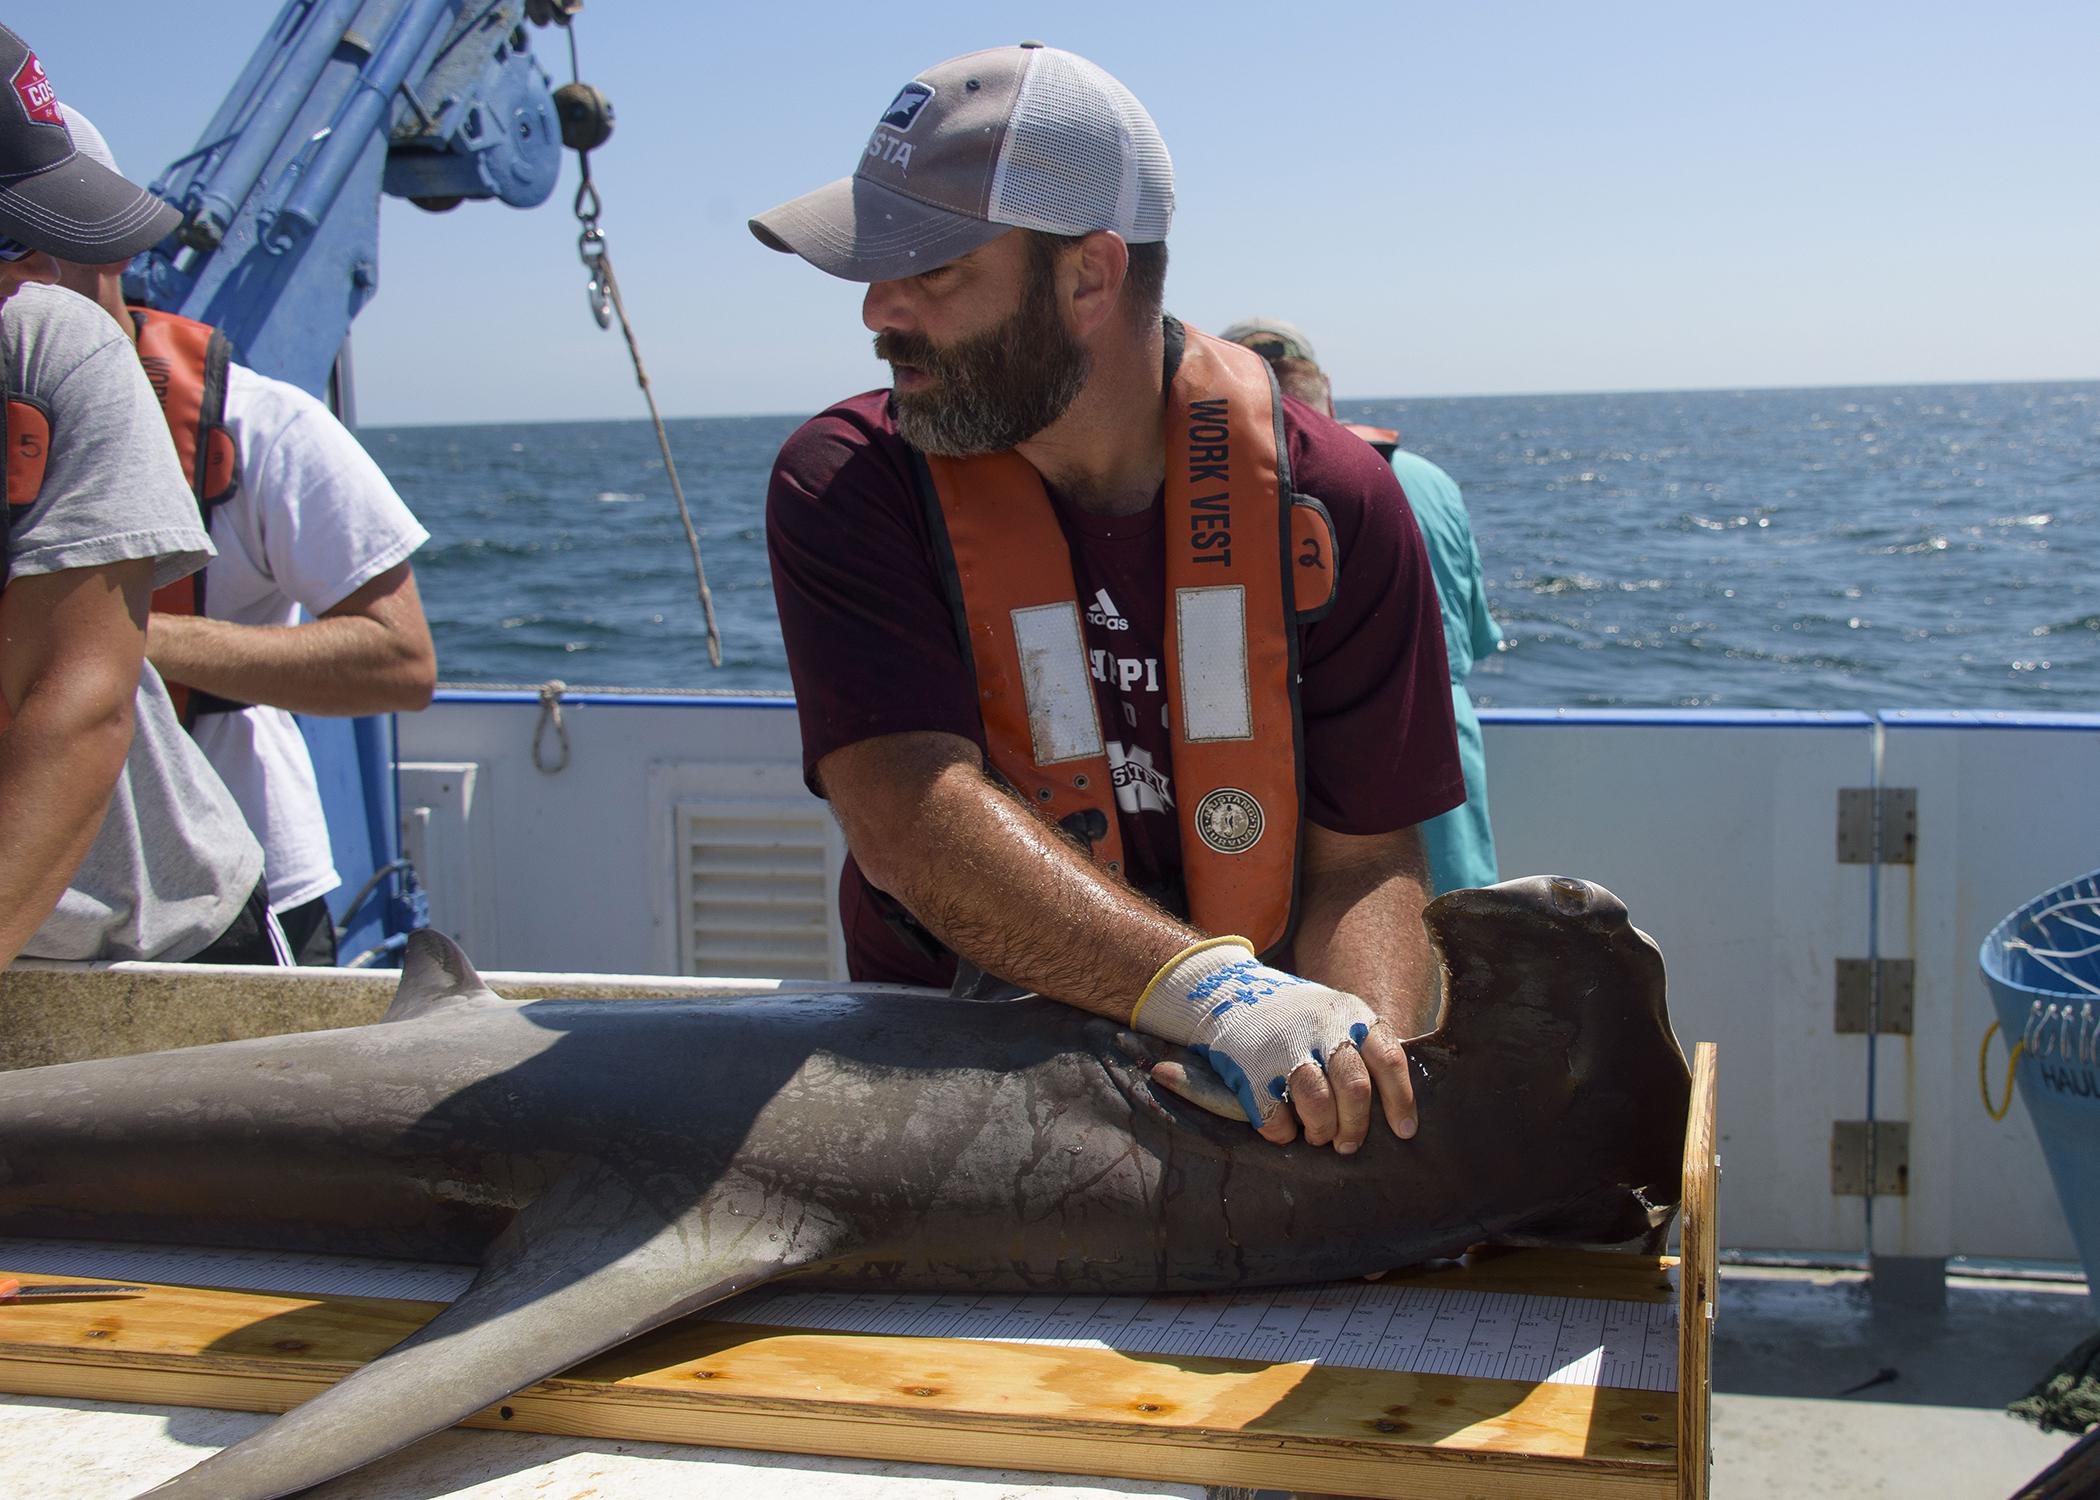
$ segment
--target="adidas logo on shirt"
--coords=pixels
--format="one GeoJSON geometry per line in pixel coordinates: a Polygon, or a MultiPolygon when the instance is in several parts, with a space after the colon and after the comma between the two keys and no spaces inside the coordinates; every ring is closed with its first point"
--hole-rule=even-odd
{"type": "Polygon", "coordinates": [[[1129,621],[1120,614],[1104,587],[1096,591],[1094,603],[1088,608],[1086,617],[1090,623],[1111,630],[1124,631],[1129,629],[1129,621]]]}

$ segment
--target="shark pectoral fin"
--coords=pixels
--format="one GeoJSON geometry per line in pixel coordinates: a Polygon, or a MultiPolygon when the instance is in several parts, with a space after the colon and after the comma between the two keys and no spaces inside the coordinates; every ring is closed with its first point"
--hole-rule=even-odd
{"type": "Polygon", "coordinates": [[[825,1256],[839,1239],[830,1225],[807,1227],[818,1216],[795,1204],[790,1222],[743,1183],[720,1179],[702,1191],[658,1175],[644,1179],[595,1163],[566,1179],[518,1216],[466,1294],[417,1333],[276,1422],[147,1493],[167,1500],[274,1500],[330,1479],[449,1426],[530,1385],[659,1325],[825,1256]],[[665,1199],[692,1205],[666,1214],[665,1199]]]}
{"type": "Polygon", "coordinates": [[[424,928],[410,934],[404,951],[403,972],[395,996],[381,1022],[412,1020],[460,1005],[502,1000],[487,986],[459,946],[434,929],[424,928]]]}

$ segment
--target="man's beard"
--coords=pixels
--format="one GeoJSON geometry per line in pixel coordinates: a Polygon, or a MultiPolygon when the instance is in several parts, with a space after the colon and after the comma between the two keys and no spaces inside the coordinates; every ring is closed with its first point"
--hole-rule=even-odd
{"type": "Polygon", "coordinates": [[[1046,429],[1064,415],[1090,376],[1091,356],[1066,328],[1055,303],[1054,280],[1043,268],[1034,267],[1019,309],[998,326],[942,347],[923,334],[885,332],[875,339],[877,357],[913,366],[933,377],[931,387],[917,392],[893,391],[892,406],[898,433],[922,452],[945,457],[964,457],[1006,451],[1046,429]]]}

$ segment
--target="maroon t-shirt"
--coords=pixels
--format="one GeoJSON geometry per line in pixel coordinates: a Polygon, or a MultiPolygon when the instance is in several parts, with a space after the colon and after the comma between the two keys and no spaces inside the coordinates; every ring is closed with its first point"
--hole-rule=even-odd
{"type": "MultiPolygon", "coordinates": [[[[776,598],[800,715],[806,780],[829,752],[879,735],[942,730],[985,745],[971,668],[962,653],[906,446],[891,424],[887,390],[845,400],[805,424],[784,444],[770,480],[767,532],[776,598]]],[[[1393,471],[1366,442],[1310,408],[1286,397],[1285,428],[1293,489],[1323,501],[1335,524],[1340,562],[1338,599],[1327,617],[1300,627],[1306,818],[1342,834],[1373,835],[1416,825],[1464,801],[1437,596],[1422,537],[1393,471]]],[[[1144,890],[1178,890],[1181,865],[1164,669],[1165,561],[1162,502],[1133,517],[1099,517],[1070,506],[1051,491],[1069,547],[1119,810],[1128,879],[1144,890]]],[[[850,859],[839,892],[852,977],[939,986],[951,982],[954,957],[925,951],[892,922],[896,904],[873,890],[850,859]]]]}

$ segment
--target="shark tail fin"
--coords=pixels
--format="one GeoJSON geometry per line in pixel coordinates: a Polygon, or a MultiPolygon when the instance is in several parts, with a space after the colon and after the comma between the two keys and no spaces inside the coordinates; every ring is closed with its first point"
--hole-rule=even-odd
{"type": "Polygon", "coordinates": [[[409,935],[404,955],[403,972],[395,997],[381,1021],[388,1022],[417,1019],[463,1004],[500,999],[487,986],[459,946],[434,929],[424,928],[409,935]]]}

